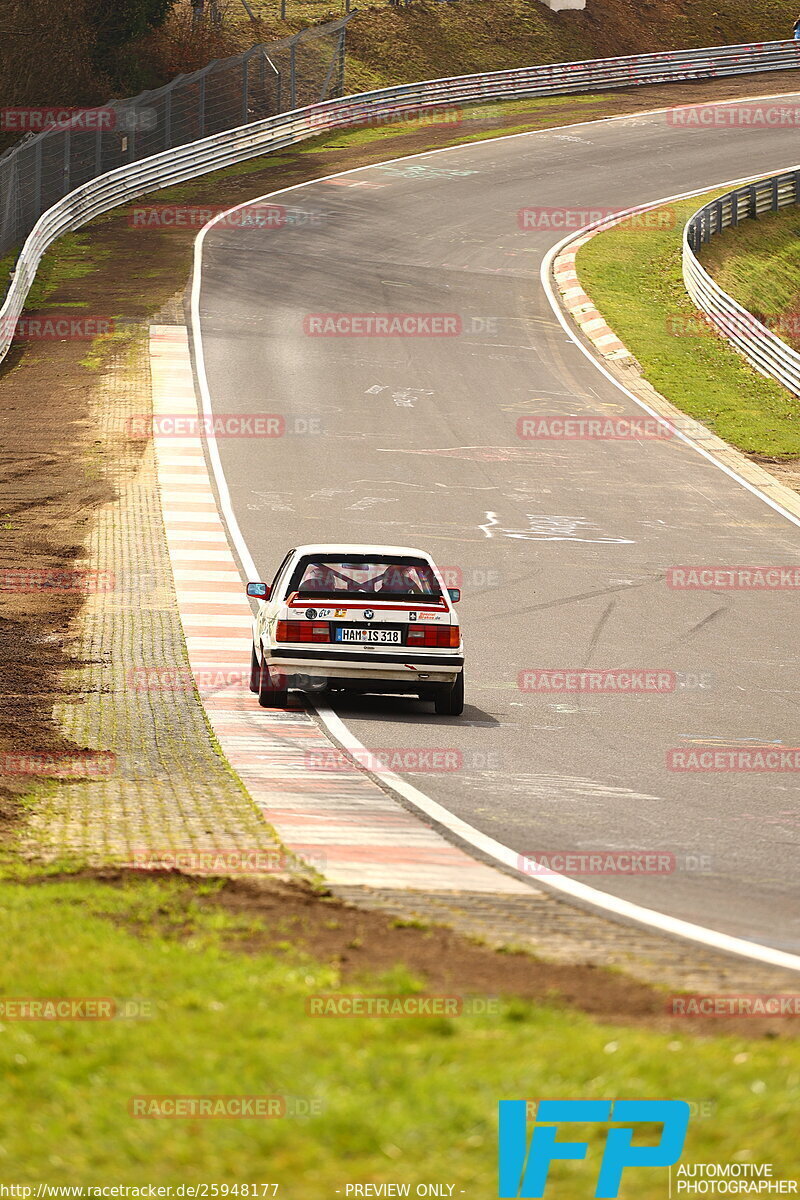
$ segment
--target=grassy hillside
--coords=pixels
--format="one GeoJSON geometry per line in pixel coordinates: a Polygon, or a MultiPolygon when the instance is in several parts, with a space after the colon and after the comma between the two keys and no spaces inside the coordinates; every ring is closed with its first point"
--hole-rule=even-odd
{"type": "Polygon", "coordinates": [[[730,294],[792,346],[800,350],[800,209],[792,208],[780,213],[766,216],[757,221],[748,221],[716,238],[703,249],[702,262],[722,288],[730,294]]]}
{"type": "MultiPolygon", "coordinates": [[[[380,84],[544,62],[610,56],[672,48],[769,40],[790,36],[798,0],[754,0],[747,4],[734,0],[590,0],[585,11],[554,13],[537,0],[457,0],[453,3],[420,0],[402,9],[386,4],[363,4],[352,1],[358,12],[349,25],[347,87],[351,92],[380,84]]],[[[287,21],[280,21],[280,0],[247,0],[258,21],[250,22],[241,3],[225,3],[223,30],[192,33],[188,0],[179,0],[167,27],[130,50],[130,69],[143,86],[258,42],[275,40],[307,25],[340,17],[344,11],[344,0],[286,0],[287,21]]]]}

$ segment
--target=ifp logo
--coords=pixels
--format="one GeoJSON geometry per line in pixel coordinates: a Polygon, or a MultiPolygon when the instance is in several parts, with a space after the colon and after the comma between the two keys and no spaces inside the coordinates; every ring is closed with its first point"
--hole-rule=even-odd
{"type": "Polygon", "coordinates": [[[677,1162],[683,1150],[691,1108],[686,1101],[657,1100],[597,1100],[540,1101],[537,1106],[536,1119],[529,1147],[527,1141],[527,1102],[523,1100],[499,1102],[499,1196],[502,1200],[544,1197],[551,1162],[558,1160],[582,1160],[586,1158],[589,1143],[578,1141],[556,1141],[558,1126],[567,1123],[617,1123],[628,1127],[610,1129],[607,1135],[595,1193],[595,1198],[616,1198],[618,1194],[625,1167],[669,1167],[677,1162]],[[662,1126],[660,1141],[654,1145],[634,1145],[634,1124],[655,1123],[662,1126]]]}

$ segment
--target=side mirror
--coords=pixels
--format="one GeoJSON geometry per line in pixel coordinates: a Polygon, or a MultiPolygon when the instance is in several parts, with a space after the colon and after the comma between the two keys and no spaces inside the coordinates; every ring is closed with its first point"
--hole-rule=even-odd
{"type": "Polygon", "coordinates": [[[248,596],[257,598],[263,600],[269,599],[271,591],[270,586],[262,582],[251,582],[247,584],[246,592],[248,596]]]}
{"type": "Polygon", "coordinates": [[[449,588],[447,589],[451,602],[455,604],[459,602],[461,598],[461,590],[458,588],[449,588]]]}

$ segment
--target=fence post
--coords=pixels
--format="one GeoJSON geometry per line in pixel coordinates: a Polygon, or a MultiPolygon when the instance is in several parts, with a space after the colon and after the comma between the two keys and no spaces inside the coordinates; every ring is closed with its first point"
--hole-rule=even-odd
{"type": "Polygon", "coordinates": [[[164,113],[165,135],[164,149],[170,149],[172,144],[172,90],[171,88],[166,92],[165,99],[164,113]]]}
{"type": "MultiPolygon", "coordinates": [[[[35,166],[34,201],[34,221],[38,218],[42,211],[42,144],[41,137],[36,137],[34,154],[35,166]]],[[[98,129],[96,136],[98,139],[101,135],[98,129]]]]}
{"type": "Polygon", "coordinates": [[[199,81],[198,111],[199,127],[200,138],[205,137],[205,110],[206,88],[206,73],[204,72],[199,81]]]}
{"type": "Polygon", "coordinates": [[[242,124],[248,123],[248,93],[249,81],[248,77],[249,57],[244,57],[242,65],[242,124]]]}
{"type": "Polygon", "coordinates": [[[296,108],[296,39],[293,39],[290,46],[290,99],[289,108],[291,112],[296,108]]]}
{"type": "MultiPolygon", "coordinates": [[[[18,241],[17,219],[18,207],[17,199],[19,194],[19,178],[20,170],[18,157],[13,157],[4,164],[3,169],[8,175],[8,185],[5,190],[5,207],[4,212],[0,214],[0,235],[2,235],[2,251],[9,249],[18,241]]],[[[0,287],[3,283],[0,279],[0,287]]]]}
{"type": "MultiPolygon", "coordinates": [[[[334,95],[341,98],[344,94],[346,53],[346,26],[340,30],[337,50],[338,62],[337,80],[334,95]]],[[[350,0],[347,0],[347,11],[349,11],[349,6],[350,0]]]]}
{"type": "Polygon", "coordinates": [[[62,196],[70,191],[71,169],[71,135],[69,126],[67,126],[63,133],[64,141],[63,185],[62,196]]]}

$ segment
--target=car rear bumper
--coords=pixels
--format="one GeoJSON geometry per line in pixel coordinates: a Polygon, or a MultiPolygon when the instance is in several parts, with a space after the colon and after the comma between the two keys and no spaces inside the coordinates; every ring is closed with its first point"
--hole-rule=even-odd
{"type": "Polygon", "coordinates": [[[411,687],[416,680],[421,684],[436,683],[452,683],[463,668],[464,660],[461,654],[452,655],[411,653],[403,656],[369,652],[362,657],[347,653],[341,654],[305,649],[287,649],[282,647],[267,651],[267,659],[271,668],[287,674],[297,674],[323,679],[383,680],[408,683],[411,687]]]}

